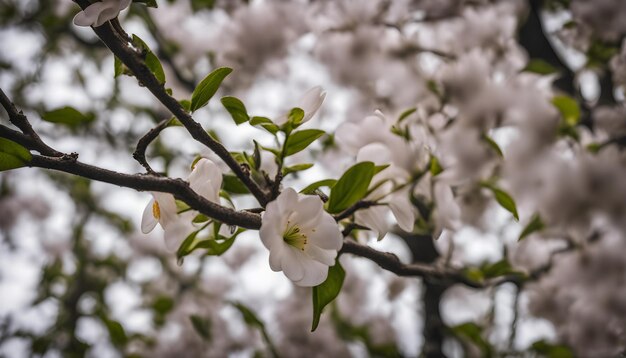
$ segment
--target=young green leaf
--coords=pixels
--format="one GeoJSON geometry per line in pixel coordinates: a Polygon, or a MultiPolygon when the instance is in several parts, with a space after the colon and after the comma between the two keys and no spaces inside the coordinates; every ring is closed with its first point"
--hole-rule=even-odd
{"type": "Polygon", "coordinates": [[[409,116],[417,111],[417,108],[413,107],[413,108],[408,109],[401,113],[397,121],[397,123],[400,123],[409,116]]]}
{"type": "Polygon", "coordinates": [[[157,8],[158,8],[158,6],[156,0],[133,0],[134,3],[141,3],[148,7],[157,8]]]}
{"type": "Polygon", "coordinates": [[[504,156],[502,151],[499,145],[490,137],[486,135],[483,135],[482,137],[485,142],[497,153],[500,158],[503,158],[504,156]]]}
{"type": "Polygon", "coordinates": [[[313,299],[313,314],[312,331],[315,331],[319,323],[324,307],[334,300],[339,294],[345,278],[345,272],[338,260],[337,260],[334,266],[330,267],[329,270],[327,279],[320,285],[313,287],[312,291],[313,299]]]}
{"type": "Polygon", "coordinates": [[[330,196],[328,204],[328,212],[332,214],[340,212],[348,208],[363,198],[366,194],[376,169],[374,162],[362,162],[356,164],[347,170],[337,182],[330,192],[330,196]]]}
{"type": "Polygon", "coordinates": [[[202,317],[197,315],[190,315],[190,320],[194,329],[198,335],[202,338],[208,343],[211,339],[211,321],[207,318],[202,317]]]}
{"type": "MultiPolygon", "coordinates": [[[[237,236],[238,235],[233,235],[233,236],[224,240],[220,242],[212,239],[201,242],[198,246],[200,248],[207,248],[206,254],[212,256],[220,256],[228,250],[233,244],[237,236]]],[[[223,238],[221,235],[219,238],[223,238]]]]}
{"type": "Polygon", "coordinates": [[[529,72],[538,74],[543,75],[548,75],[560,72],[558,69],[549,63],[544,60],[540,59],[531,59],[526,66],[521,72],[529,72]]]}
{"type": "Polygon", "coordinates": [[[222,82],[232,71],[232,69],[227,67],[222,67],[216,69],[204,78],[197,86],[194,90],[192,96],[190,109],[192,112],[206,105],[217,91],[222,82]]]}
{"type": "Polygon", "coordinates": [[[300,191],[300,193],[305,194],[310,194],[314,193],[317,189],[323,186],[324,186],[328,187],[332,189],[337,182],[337,180],[335,179],[325,179],[313,183],[309,185],[300,191]]]}
{"type": "Polygon", "coordinates": [[[535,214],[531,219],[529,223],[525,226],[520,235],[518,239],[519,242],[531,234],[538,231],[541,231],[545,226],[543,222],[538,214],[535,214]]]}
{"type": "Polygon", "coordinates": [[[272,353],[273,357],[280,357],[272,341],[265,328],[264,324],[250,308],[239,302],[230,302],[242,315],[245,323],[250,327],[255,328],[259,330],[265,342],[272,353]]]}
{"type": "Polygon", "coordinates": [[[516,204],[513,198],[507,192],[492,185],[484,182],[482,186],[492,191],[497,202],[505,209],[511,213],[514,217],[516,221],[520,219],[517,211],[516,204]]]}
{"type": "Polygon", "coordinates": [[[433,177],[443,172],[443,169],[437,157],[431,155],[430,160],[429,167],[430,165],[430,172],[433,177]]]}
{"type": "Polygon", "coordinates": [[[3,171],[23,167],[27,165],[31,161],[32,157],[31,153],[25,148],[19,144],[4,138],[0,138],[0,171],[3,171]]]}
{"type": "Polygon", "coordinates": [[[568,96],[562,95],[553,97],[551,102],[559,111],[563,119],[564,123],[568,126],[574,126],[578,124],[581,115],[580,108],[576,100],[568,96]]]}
{"type": "Polygon", "coordinates": [[[42,115],[42,119],[48,122],[62,124],[67,126],[71,128],[75,128],[81,125],[90,123],[95,119],[95,115],[92,112],[86,115],[80,112],[72,107],[67,106],[60,108],[47,112],[42,115]]]}
{"type": "Polygon", "coordinates": [[[157,56],[155,55],[144,41],[136,35],[133,34],[133,44],[145,53],[144,61],[146,65],[158,80],[160,84],[164,84],[166,80],[164,71],[162,66],[157,56]]]}
{"type": "Polygon", "coordinates": [[[221,102],[230,114],[236,124],[239,125],[246,122],[250,119],[245,106],[242,101],[235,97],[226,96],[228,97],[222,97],[221,102]]]}
{"type": "Polygon", "coordinates": [[[257,116],[255,116],[250,119],[249,124],[255,126],[259,125],[267,131],[271,133],[271,134],[275,134],[279,131],[279,127],[270,120],[269,118],[257,116]]]}
{"type": "Polygon", "coordinates": [[[231,174],[223,174],[222,177],[224,185],[224,190],[231,194],[249,194],[250,192],[246,186],[235,175],[231,174]]]}
{"type": "Polygon", "coordinates": [[[312,163],[301,163],[303,164],[299,164],[287,167],[284,167],[282,171],[283,175],[284,176],[285,176],[292,173],[303,171],[309,169],[315,165],[312,163]]]}
{"type": "Polygon", "coordinates": [[[301,151],[308,147],[311,143],[326,133],[322,130],[312,129],[307,129],[305,130],[297,131],[292,133],[288,138],[285,144],[285,157],[292,155],[301,151]]]}
{"type": "Polygon", "coordinates": [[[452,332],[459,337],[467,340],[475,345],[481,350],[481,357],[491,357],[493,353],[493,348],[488,341],[483,338],[483,329],[475,323],[469,322],[455,326],[451,328],[452,332]]]}

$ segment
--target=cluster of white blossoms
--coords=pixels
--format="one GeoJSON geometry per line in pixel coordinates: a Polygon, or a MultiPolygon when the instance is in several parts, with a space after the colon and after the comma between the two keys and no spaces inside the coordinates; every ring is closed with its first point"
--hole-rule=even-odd
{"type": "Polygon", "coordinates": [[[131,4],[132,0],[102,0],[104,1],[94,3],[90,5],[83,10],[76,14],[73,21],[76,26],[89,26],[98,27],[111,20],[117,17],[121,11],[128,7],[131,4]]]}

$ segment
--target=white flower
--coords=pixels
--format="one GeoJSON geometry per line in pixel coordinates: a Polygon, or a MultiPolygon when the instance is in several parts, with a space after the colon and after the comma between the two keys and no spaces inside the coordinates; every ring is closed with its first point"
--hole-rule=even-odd
{"type": "Polygon", "coordinates": [[[398,224],[402,230],[409,232],[413,230],[415,219],[415,212],[408,196],[408,189],[396,190],[397,186],[406,183],[409,178],[409,174],[404,170],[392,163],[392,154],[390,149],[382,143],[371,143],[361,148],[357,155],[357,162],[367,161],[371,161],[378,165],[384,165],[388,164],[389,166],[374,176],[369,189],[373,191],[367,195],[363,200],[376,201],[382,204],[386,204],[386,206],[375,206],[357,211],[355,215],[355,219],[356,223],[367,227],[377,234],[379,240],[382,239],[389,230],[389,224],[387,220],[390,209],[393,214],[398,224]]]}
{"type": "MultiPolygon", "coordinates": [[[[164,236],[166,247],[170,250],[176,250],[189,234],[197,229],[192,222],[193,218],[197,215],[197,211],[188,211],[179,215],[174,197],[170,194],[157,192],[152,192],[153,199],[149,202],[144,211],[142,219],[141,229],[144,234],[150,233],[159,222],[164,231],[164,236]]],[[[202,158],[197,162],[188,179],[192,189],[200,195],[213,202],[219,202],[219,192],[222,182],[222,173],[219,167],[215,163],[208,159],[202,158]]]]}
{"type": "Polygon", "coordinates": [[[73,20],[74,24],[78,26],[89,26],[98,27],[104,24],[104,23],[117,17],[121,11],[131,4],[132,0],[104,0],[101,2],[97,2],[92,4],[79,13],[77,13],[73,20]]]}
{"type": "MultiPolygon", "coordinates": [[[[304,116],[300,123],[306,122],[314,116],[321,106],[326,96],[326,93],[321,86],[316,86],[307,91],[299,100],[297,105],[295,107],[302,109],[304,112],[304,116]]],[[[274,123],[280,126],[286,123],[288,120],[289,111],[274,120],[274,123]]]]}
{"type": "Polygon", "coordinates": [[[438,238],[444,228],[445,229],[455,231],[459,230],[461,226],[461,210],[459,204],[455,201],[453,192],[450,186],[441,181],[437,181],[434,185],[434,199],[437,210],[436,217],[436,227],[433,234],[433,238],[438,238]]]}
{"type": "Polygon", "coordinates": [[[261,241],[270,252],[269,263],[273,271],[283,271],[286,276],[298,286],[316,286],[324,282],[328,274],[328,267],[334,265],[338,250],[342,248],[343,240],[342,235],[337,224],[331,215],[324,211],[321,199],[316,196],[299,195],[291,188],[287,188],[280,194],[276,200],[269,203],[263,216],[260,231],[261,241]]]}

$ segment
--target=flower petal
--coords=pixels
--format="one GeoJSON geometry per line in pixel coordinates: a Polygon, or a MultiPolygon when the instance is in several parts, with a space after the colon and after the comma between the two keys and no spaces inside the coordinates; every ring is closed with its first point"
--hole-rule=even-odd
{"type": "Polygon", "coordinates": [[[298,223],[299,227],[303,229],[316,226],[319,219],[319,215],[321,215],[323,211],[323,203],[319,196],[313,195],[309,195],[305,196],[300,196],[300,197],[294,212],[289,219],[298,223]]]}
{"type": "Polygon", "coordinates": [[[288,245],[283,252],[283,254],[281,257],[281,263],[282,269],[285,275],[291,280],[295,282],[301,280],[304,276],[305,270],[304,272],[303,262],[305,262],[303,253],[297,249],[288,245]]]}
{"type": "Polygon", "coordinates": [[[176,251],[187,237],[195,230],[190,220],[180,219],[182,220],[177,220],[164,227],[164,236],[165,244],[166,248],[170,251],[176,251]]]}
{"type": "Polygon", "coordinates": [[[310,287],[319,285],[325,281],[328,275],[328,271],[329,267],[317,261],[310,260],[303,263],[305,273],[302,279],[294,282],[296,285],[304,287],[310,287]]]}
{"type": "Polygon", "coordinates": [[[337,224],[330,214],[324,212],[320,218],[319,224],[314,228],[308,231],[308,233],[311,244],[327,250],[340,250],[343,244],[343,237],[337,224]]]}
{"type": "Polygon", "coordinates": [[[307,245],[304,252],[311,258],[314,260],[324,264],[330,266],[334,265],[337,254],[337,250],[328,250],[322,249],[317,246],[313,245],[307,245]]]}
{"type": "Polygon", "coordinates": [[[157,218],[154,217],[153,208],[155,201],[153,197],[145,208],[142,216],[141,229],[142,233],[147,234],[151,232],[154,229],[158,222],[157,218]]]}
{"type": "Polygon", "coordinates": [[[164,228],[170,223],[177,219],[177,209],[175,200],[172,194],[157,192],[152,192],[153,196],[158,203],[160,211],[160,215],[159,222],[164,228]]]}
{"type": "Polygon", "coordinates": [[[82,11],[78,12],[73,19],[73,23],[78,26],[92,26],[97,20],[100,15],[101,10],[105,7],[105,3],[98,2],[93,4],[92,4],[86,8],[82,11]]]}
{"type": "Polygon", "coordinates": [[[355,220],[357,224],[365,226],[369,228],[377,234],[378,240],[380,240],[385,236],[389,229],[389,225],[386,220],[387,212],[387,208],[380,206],[375,206],[362,210],[358,211],[355,215],[355,220]]]}
{"type": "Polygon", "coordinates": [[[412,205],[406,195],[394,195],[391,199],[388,204],[399,225],[401,229],[407,232],[411,232],[413,229],[415,221],[415,213],[412,205]]]}
{"type": "Polygon", "coordinates": [[[300,108],[304,111],[303,123],[311,119],[317,112],[321,106],[325,98],[326,93],[321,86],[316,86],[307,91],[301,98],[299,101],[298,106],[300,108]]]}

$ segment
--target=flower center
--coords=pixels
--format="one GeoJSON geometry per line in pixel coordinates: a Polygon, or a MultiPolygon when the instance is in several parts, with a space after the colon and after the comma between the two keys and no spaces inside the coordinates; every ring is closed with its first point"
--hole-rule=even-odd
{"type": "Polygon", "coordinates": [[[160,220],[160,209],[159,205],[157,201],[154,201],[152,208],[153,217],[158,220],[159,218],[160,220]]]}
{"type": "Polygon", "coordinates": [[[307,235],[301,232],[300,228],[296,225],[290,226],[290,222],[288,220],[287,225],[287,229],[284,233],[283,236],[284,241],[288,244],[303,251],[307,243],[307,235]]]}

